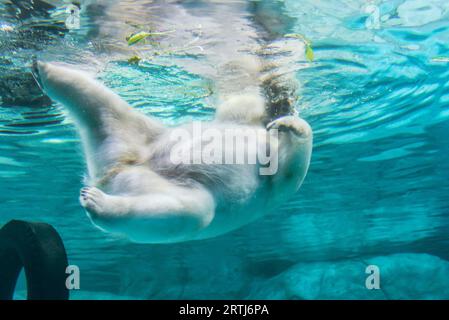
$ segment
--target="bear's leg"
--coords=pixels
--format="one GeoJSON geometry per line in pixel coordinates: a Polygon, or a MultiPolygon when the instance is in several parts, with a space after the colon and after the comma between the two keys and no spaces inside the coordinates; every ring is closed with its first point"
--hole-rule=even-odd
{"type": "Polygon", "coordinates": [[[137,158],[136,150],[142,150],[141,146],[148,144],[158,134],[163,130],[162,125],[157,121],[134,110],[117,95],[101,84],[82,72],[50,63],[35,62],[33,66],[33,72],[42,89],[53,99],[63,104],[75,121],[83,143],[88,165],[90,177],[102,177],[102,169],[114,164],[122,157],[137,158]]]}
{"type": "Polygon", "coordinates": [[[106,230],[125,234],[133,241],[144,243],[166,243],[193,239],[197,233],[209,225],[213,218],[215,205],[212,197],[208,191],[192,188],[175,187],[176,190],[135,196],[115,196],[106,194],[97,188],[81,188],[80,200],[81,204],[88,212],[93,222],[101,228],[106,230]]]}

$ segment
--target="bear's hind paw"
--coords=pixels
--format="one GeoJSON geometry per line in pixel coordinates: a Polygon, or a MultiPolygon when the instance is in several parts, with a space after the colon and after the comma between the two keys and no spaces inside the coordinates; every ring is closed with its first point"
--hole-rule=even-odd
{"type": "Polygon", "coordinates": [[[97,215],[104,212],[105,200],[106,195],[102,191],[97,188],[93,187],[83,187],[80,192],[80,203],[89,213],[93,215],[97,215]]]}

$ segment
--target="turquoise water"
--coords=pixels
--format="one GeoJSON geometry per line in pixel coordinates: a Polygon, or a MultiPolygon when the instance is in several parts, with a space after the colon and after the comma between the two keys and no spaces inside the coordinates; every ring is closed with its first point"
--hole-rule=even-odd
{"type": "MultiPolygon", "coordinates": [[[[81,12],[81,30],[66,30],[60,17],[50,16],[47,8],[17,11],[18,4],[0,1],[0,198],[0,224],[16,219],[48,222],[55,226],[64,240],[71,264],[79,265],[81,272],[81,290],[72,293],[72,298],[131,298],[135,299],[176,298],[391,298],[449,298],[449,134],[449,4],[443,0],[373,1],[374,14],[365,1],[285,1],[238,1],[225,5],[191,1],[179,6],[197,15],[198,20],[172,19],[179,11],[157,12],[158,1],[122,1],[122,11],[114,1],[81,12]],[[35,86],[29,73],[30,57],[36,55],[43,59],[71,63],[92,72],[133,106],[170,124],[199,118],[209,119],[213,116],[214,94],[210,87],[210,68],[216,60],[208,52],[224,43],[226,48],[253,41],[252,35],[231,35],[212,20],[216,15],[240,24],[244,33],[250,24],[264,36],[269,28],[272,38],[288,33],[298,33],[312,40],[314,61],[290,61],[288,65],[300,83],[298,110],[314,129],[314,152],[308,176],[299,192],[278,211],[236,231],[214,239],[170,245],[139,245],[96,229],[89,221],[77,200],[85,169],[79,141],[72,122],[63,113],[61,108],[45,99],[35,86]],[[139,29],[149,19],[162,30],[176,30],[172,40],[163,38],[160,43],[128,49],[124,36],[139,29]],[[369,263],[380,267],[381,290],[365,289],[365,268],[369,263]],[[205,33],[197,40],[188,29],[200,20],[205,33]],[[137,53],[142,59],[138,65],[126,61],[137,53]],[[170,54],[160,53],[170,47],[170,54]]],[[[18,295],[24,290],[19,282],[18,295]]]]}

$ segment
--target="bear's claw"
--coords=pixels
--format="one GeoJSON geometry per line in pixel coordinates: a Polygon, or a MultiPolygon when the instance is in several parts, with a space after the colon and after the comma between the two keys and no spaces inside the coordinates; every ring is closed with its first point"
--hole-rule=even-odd
{"type": "Polygon", "coordinates": [[[276,129],[280,131],[290,131],[300,137],[308,137],[311,132],[310,126],[303,120],[295,116],[285,116],[275,120],[271,122],[267,125],[267,130],[276,129]]]}
{"type": "Polygon", "coordinates": [[[39,63],[36,57],[34,56],[33,55],[32,62],[32,71],[31,73],[36,82],[41,89],[42,91],[43,89],[40,74],[39,67],[39,63]]]}

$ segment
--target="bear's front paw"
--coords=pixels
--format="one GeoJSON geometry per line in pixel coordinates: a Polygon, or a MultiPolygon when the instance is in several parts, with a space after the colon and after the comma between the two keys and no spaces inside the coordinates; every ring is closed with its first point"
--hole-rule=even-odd
{"type": "Polygon", "coordinates": [[[106,195],[102,191],[97,188],[93,187],[86,187],[81,189],[80,194],[80,203],[90,214],[95,216],[104,212],[105,203],[106,199],[106,195]]]}
{"type": "Polygon", "coordinates": [[[299,117],[293,116],[286,116],[277,119],[271,122],[267,126],[267,130],[276,129],[280,131],[289,131],[302,138],[308,138],[311,134],[311,129],[307,122],[299,117]]]}

